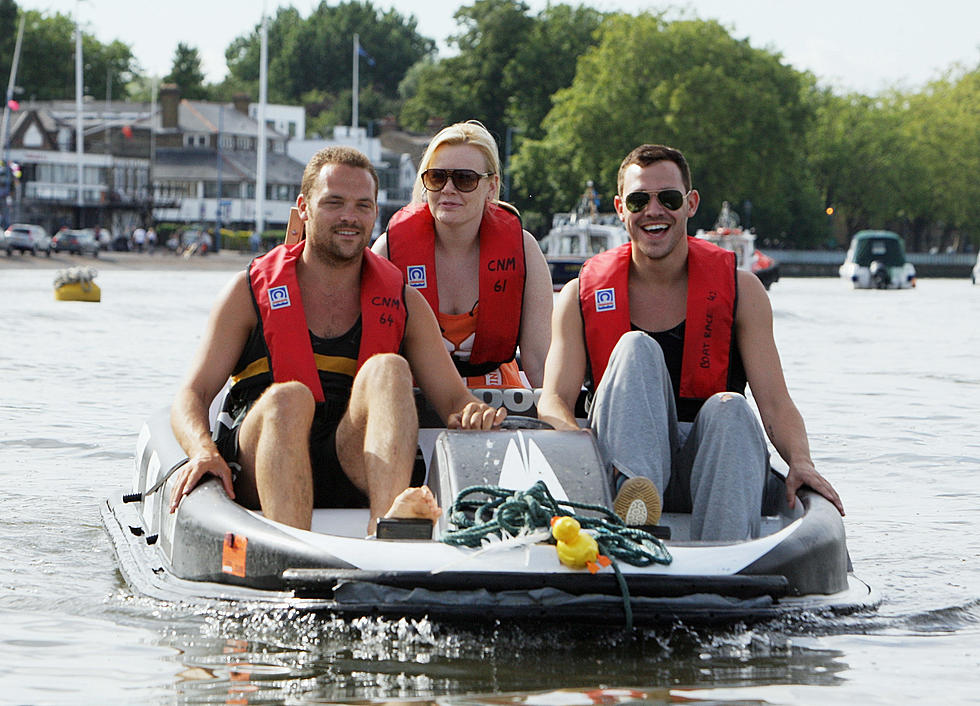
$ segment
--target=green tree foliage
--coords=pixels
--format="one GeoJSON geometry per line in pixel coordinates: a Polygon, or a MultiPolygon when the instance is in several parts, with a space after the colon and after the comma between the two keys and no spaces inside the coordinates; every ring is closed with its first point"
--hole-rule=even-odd
{"type": "Polygon", "coordinates": [[[460,8],[454,16],[461,30],[449,40],[458,50],[457,55],[436,61],[428,60],[410,71],[400,89],[404,102],[401,115],[402,124],[424,131],[432,119],[448,123],[477,118],[502,142],[509,126],[527,137],[541,137],[541,122],[551,107],[551,96],[558,89],[569,85],[573,77],[577,58],[595,42],[593,35],[604,15],[597,10],[560,4],[550,5],[537,16],[531,16],[526,3],[513,0],[478,0],[471,5],[460,8]]]}
{"type": "Polygon", "coordinates": [[[619,162],[633,147],[645,142],[658,142],[681,148],[691,164],[695,184],[702,195],[702,208],[692,226],[711,226],[724,199],[736,205],[751,201],[753,226],[774,237],[796,237],[804,222],[813,220],[821,207],[814,189],[808,188],[804,137],[813,115],[804,97],[805,76],[782,64],[780,56],[732,38],[718,22],[697,20],[666,23],[660,15],[646,14],[609,16],[599,29],[599,45],[581,56],[573,84],[555,95],[555,106],[544,122],[546,134],[540,141],[526,141],[514,163],[515,202],[530,208],[532,200],[565,211],[577,201],[587,180],[594,180],[607,209],[615,190],[619,162]]]}
{"type": "Polygon", "coordinates": [[[503,84],[509,95],[504,118],[507,124],[518,129],[524,138],[539,139],[544,135],[542,124],[552,105],[552,96],[560,89],[570,86],[574,78],[578,57],[597,43],[595,34],[605,15],[594,8],[557,4],[549,6],[536,17],[525,39],[516,43],[516,51],[503,70],[503,84]]]}
{"type": "Polygon", "coordinates": [[[16,36],[19,23],[19,14],[18,7],[13,0],[0,0],[0,75],[4,80],[1,90],[5,93],[6,87],[6,79],[10,74],[14,50],[16,42],[16,36]]]}
{"type": "MultiPolygon", "coordinates": [[[[269,75],[268,73],[269,101],[295,103],[307,91],[318,90],[336,96],[352,88],[353,36],[359,33],[360,45],[370,58],[360,58],[359,83],[362,88],[372,87],[380,95],[393,99],[397,98],[399,84],[409,67],[435,51],[434,41],[417,34],[415,17],[406,18],[394,10],[381,11],[365,0],[344,2],[333,7],[322,1],[304,21],[294,8],[280,8],[268,26],[269,75]]],[[[236,38],[226,51],[230,76],[242,85],[250,86],[256,96],[259,75],[260,29],[258,25],[251,34],[236,38]]]]}
{"type": "Polygon", "coordinates": [[[182,42],[179,42],[174,54],[171,71],[163,80],[164,83],[174,83],[179,87],[182,97],[190,99],[204,99],[208,98],[209,93],[205,85],[205,77],[202,67],[202,62],[198,50],[182,42]]]}
{"type": "Polygon", "coordinates": [[[827,206],[832,206],[840,217],[845,219],[847,232],[852,233],[896,217],[912,195],[907,190],[908,183],[902,178],[909,158],[900,129],[904,111],[898,98],[875,98],[854,94],[839,97],[826,90],[813,96],[818,118],[809,134],[809,159],[815,183],[827,206]]]}
{"type": "MultiPolygon", "coordinates": [[[[75,24],[73,18],[59,13],[49,16],[36,11],[26,11],[24,32],[16,84],[22,88],[21,98],[41,100],[64,99],[75,96],[75,24]]],[[[136,66],[130,48],[119,41],[103,44],[82,29],[83,89],[85,94],[100,98],[110,95],[118,100],[127,97],[126,87],[136,74],[136,66]]],[[[5,78],[9,76],[19,18],[7,25],[4,14],[9,12],[9,5],[0,5],[0,19],[4,19],[0,33],[0,45],[8,47],[0,58],[0,70],[5,78]]]]}
{"type": "Polygon", "coordinates": [[[525,3],[512,0],[477,0],[473,5],[461,7],[454,16],[462,31],[449,39],[459,50],[457,55],[423,66],[413,78],[412,86],[403,86],[402,94],[406,99],[401,118],[404,123],[418,130],[424,130],[430,118],[437,118],[448,124],[474,118],[480,120],[499,140],[506,128],[505,113],[512,96],[505,82],[505,71],[534,25],[525,3]],[[409,95],[410,88],[416,92],[409,95]]]}
{"type": "Polygon", "coordinates": [[[941,245],[957,245],[959,240],[967,238],[980,245],[980,181],[976,178],[980,171],[980,65],[971,71],[961,70],[931,85],[924,91],[908,98],[906,114],[902,127],[908,148],[901,158],[907,159],[916,167],[905,176],[916,189],[918,210],[910,215],[914,217],[913,244],[920,245],[924,224],[936,224],[941,230],[941,245]],[[954,233],[966,238],[953,238],[954,233]]]}

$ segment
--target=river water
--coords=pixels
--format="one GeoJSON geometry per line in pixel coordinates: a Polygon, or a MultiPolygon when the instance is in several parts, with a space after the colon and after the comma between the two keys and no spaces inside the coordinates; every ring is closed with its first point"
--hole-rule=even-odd
{"type": "Polygon", "coordinates": [[[298,613],[238,613],[167,604],[133,595],[122,579],[98,515],[99,504],[114,488],[129,487],[136,436],[144,416],[168,403],[203,330],[210,303],[231,274],[227,271],[105,269],[98,277],[104,300],[98,304],[53,301],[51,269],[0,268],[0,478],[0,703],[284,703],[391,702],[584,704],[616,701],[781,704],[980,703],[980,446],[980,288],[965,280],[923,280],[911,291],[854,291],[836,279],[784,279],[771,288],[776,334],[790,391],[807,420],[814,460],[844,498],[849,548],[857,573],[880,592],[883,602],[876,612],[831,619],[809,616],[758,625],[699,631],[682,625],[624,636],[619,629],[523,628],[505,624],[471,630],[419,621],[342,621],[298,613]]]}

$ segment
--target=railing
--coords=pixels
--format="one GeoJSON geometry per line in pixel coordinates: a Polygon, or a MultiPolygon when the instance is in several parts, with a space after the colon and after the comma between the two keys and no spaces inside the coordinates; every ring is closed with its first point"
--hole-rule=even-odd
{"type": "MultiPolygon", "coordinates": [[[[846,251],[764,250],[765,254],[773,258],[779,264],[781,276],[837,276],[837,270],[845,260],[846,251]]],[[[916,268],[918,277],[969,277],[978,255],[969,253],[907,253],[906,257],[916,268]]]]}

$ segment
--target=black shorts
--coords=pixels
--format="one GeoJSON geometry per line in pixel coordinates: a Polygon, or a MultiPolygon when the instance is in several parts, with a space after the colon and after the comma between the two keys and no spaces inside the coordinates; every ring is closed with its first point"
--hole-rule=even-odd
{"type": "MultiPolygon", "coordinates": [[[[336,449],[336,433],[340,417],[335,413],[336,406],[318,402],[310,432],[309,450],[313,474],[313,506],[317,508],[362,508],[369,507],[368,497],[351,482],[341,466],[336,449]]],[[[238,462],[239,451],[239,431],[248,409],[244,409],[238,415],[231,428],[222,426],[215,441],[220,453],[227,463],[238,462]]]]}

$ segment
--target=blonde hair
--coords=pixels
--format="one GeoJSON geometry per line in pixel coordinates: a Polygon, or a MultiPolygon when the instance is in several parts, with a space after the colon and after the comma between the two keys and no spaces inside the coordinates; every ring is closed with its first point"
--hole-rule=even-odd
{"type": "MultiPolygon", "coordinates": [[[[486,164],[486,171],[499,176],[501,169],[497,143],[484,125],[477,120],[470,120],[443,128],[433,137],[421,159],[413,192],[413,202],[425,202],[425,190],[421,181],[421,175],[430,165],[437,149],[444,145],[457,145],[468,144],[476,148],[483,154],[486,164]]],[[[494,202],[499,201],[500,193],[500,178],[495,181],[495,186],[492,195],[494,202]]]]}

